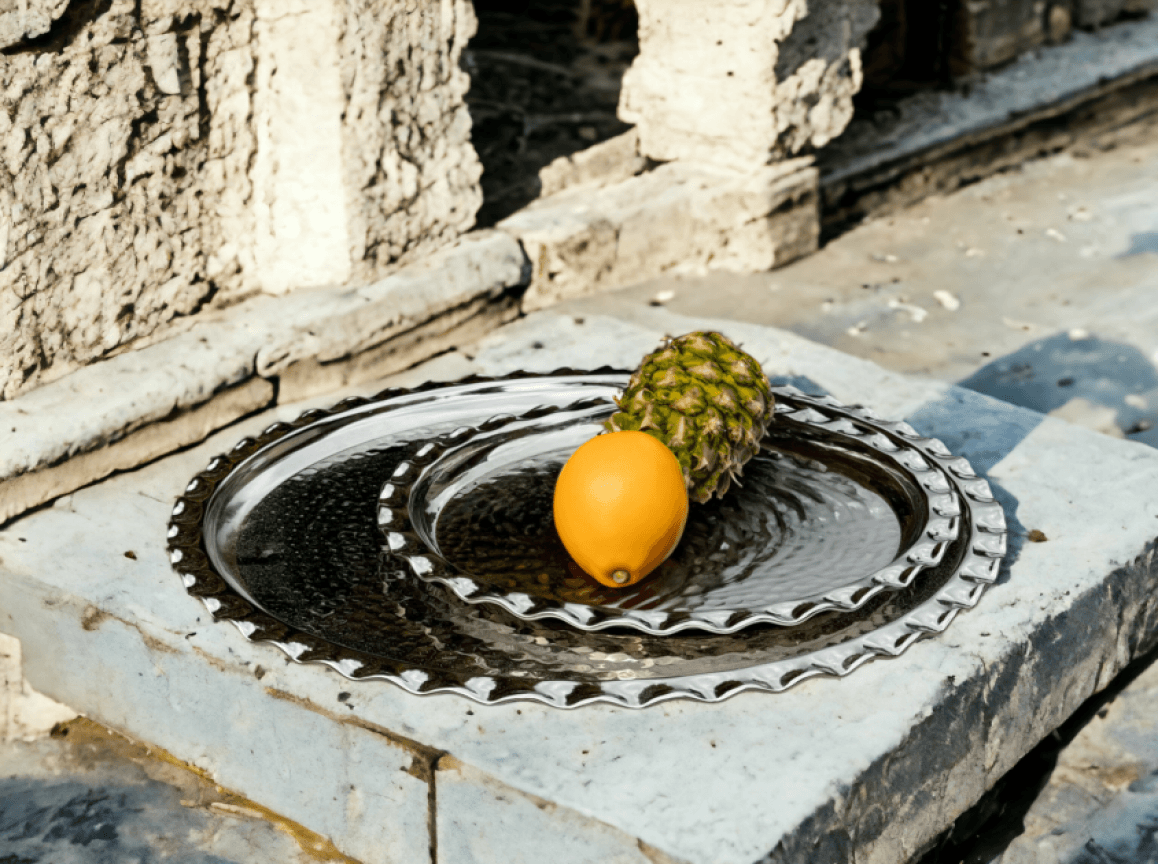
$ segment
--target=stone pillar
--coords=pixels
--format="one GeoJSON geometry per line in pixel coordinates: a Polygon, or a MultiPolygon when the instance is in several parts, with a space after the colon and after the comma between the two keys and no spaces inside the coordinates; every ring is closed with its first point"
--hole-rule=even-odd
{"type": "Polygon", "coordinates": [[[876,0],[721,0],[709,3],[698,0],[638,0],[640,52],[624,79],[619,109],[621,119],[638,125],[642,154],[659,161],[692,160],[734,167],[767,163],[827,143],[844,129],[852,115],[851,99],[861,86],[861,45],[879,16],[876,0]]]}
{"type": "Polygon", "coordinates": [[[469,84],[457,61],[476,24],[470,0],[72,0],[0,0],[0,264],[0,399],[9,398],[140,340],[157,337],[171,320],[259,293],[279,294],[306,286],[367,282],[452,240],[470,228],[481,200],[479,164],[469,140],[470,120],[462,98],[469,84]]]}

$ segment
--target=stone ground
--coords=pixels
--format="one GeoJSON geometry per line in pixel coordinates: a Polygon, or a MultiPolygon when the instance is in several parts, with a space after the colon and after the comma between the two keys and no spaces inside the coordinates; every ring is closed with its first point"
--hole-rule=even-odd
{"type": "MultiPolygon", "coordinates": [[[[652,301],[684,315],[722,317],[782,327],[897,371],[939,378],[1101,431],[1158,446],[1158,148],[1142,129],[1137,140],[1110,151],[1048,158],[855,229],[811,257],[779,271],[748,277],[673,277],[556,308],[574,314],[612,314],[626,319],[652,301]]],[[[226,799],[210,785],[80,721],[66,735],[0,745],[0,862],[11,864],[90,862],[103,864],[168,860],[196,863],[337,860],[335,854],[265,818],[251,804],[226,799]]],[[[1014,769],[1005,787],[959,822],[957,831],[925,859],[925,864],[1158,862],[1158,666],[1142,661],[1014,769]]]]}

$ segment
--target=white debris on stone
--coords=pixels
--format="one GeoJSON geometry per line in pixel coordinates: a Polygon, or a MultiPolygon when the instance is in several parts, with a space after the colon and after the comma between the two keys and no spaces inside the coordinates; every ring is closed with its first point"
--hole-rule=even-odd
{"type": "Polygon", "coordinates": [[[957,311],[961,305],[960,299],[955,295],[945,290],[938,290],[933,292],[933,296],[943,308],[949,311],[957,311]]]}
{"type": "Polygon", "coordinates": [[[852,99],[862,82],[860,48],[879,15],[877,3],[866,0],[839,0],[810,4],[803,0],[731,0],[709,3],[638,0],[640,52],[623,79],[619,110],[620,118],[639,127],[641,154],[662,161],[685,159],[727,165],[762,164],[809,147],[820,147],[841,133],[853,115],[852,99]]]}
{"type": "Polygon", "coordinates": [[[1065,242],[1067,237],[1055,228],[1049,228],[1044,231],[1046,236],[1059,242],[1065,242]]]}
{"type": "Polygon", "coordinates": [[[924,321],[928,314],[927,310],[917,305],[906,302],[896,298],[891,298],[887,303],[888,308],[898,311],[905,312],[910,316],[910,320],[914,323],[920,323],[924,321]]]}
{"type": "MultiPolygon", "coordinates": [[[[296,0],[112,0],[62,46],[17,45],[0,66],[0,317],[0,399],[8,399],[156,332],[175,318],[259,293],[371,279],[449,242],[470,227],[481,200],[479,163],[469,141],[470,120],[462,97],[470,83],[457,58],[477,25],[469,0],[417,6],[402,0],[363,0],[357,3],[296,0]]],[[[32,11],[57,7],[35,0],[32,11]]]]}
{"type": "Polygon", "coordinates": [[[639,153],[638,130],[632,129],[627,132],[572,154],[558,157],[539,171],[540,197],[547,197],[577,187],[597,188],[625,180],[644,170],[647,161],[639,153]]]}

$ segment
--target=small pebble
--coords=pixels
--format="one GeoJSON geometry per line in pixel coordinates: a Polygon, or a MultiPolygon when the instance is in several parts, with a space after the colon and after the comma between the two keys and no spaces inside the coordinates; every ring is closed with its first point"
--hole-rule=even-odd
{"type": "Polygon", "coordinates": [[[1017,321],[1009,318],[1003,317],[1002,320],[1003,325],[1011,329],[1020,330],[1028,332],[1034,330],[1036,326],[1030,323],[1017,321]]]}
{"type": "Polygon", "coordinates": [[[1045,232],[1045,235],[1059,242],[1066,242],[1066,236],[1056,229],[1052,228],[1048,228],[1045,232]]]}
{"type": "Polygon", "coordinates": [[[875,261],[887,263],[896,263],[899,259],[895,254],[887,253],[875,253],[870,257],[875,261]]]}
{"type": "Polygon", "coordinates": [[[1137,394],[1130,394],[1125,397],[1125,403],[1131,407],[1141,410],[1145,410],[1148,406],[1145,398],[1137,394]]]}
{"type": "Polygon", "coordinates": [[[1033,529],[1027,533],[1027,539],[1031,542],[1039,543],[1048,541],[1047,536],[1041,531],[1037,529],[1033,529]]]}
{"type": "Polygon", "coordinates": [[[913,323],[920,323],[927,317],[928,313],[925,309],[919,306],[896,299],[890,299],[887,305],[891,309],[908,312],[913,323]]]}
{"type": "Polygon", "coordinates": [[[961,303],[958,297],[945,290],[938,290],[933,293],[933,297],[948,311],[957,311],[960,307],[961,303]]]}
{"type": "Polygon", "coordinates": [[[1089,332],[1083,328],[1073,328],[1068,331],[1069,338],[1073,341],[1083,340],[1089,338],[1089,332]]]}

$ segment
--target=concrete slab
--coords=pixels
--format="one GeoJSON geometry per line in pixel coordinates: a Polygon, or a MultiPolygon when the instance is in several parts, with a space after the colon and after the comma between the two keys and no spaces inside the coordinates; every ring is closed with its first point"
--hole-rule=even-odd
{"type": "Polygon", "coordinates": [[[0,629],[23,640],[27,676],[34,687],[109,725],[164,748],[224,784],[332,839],[339,850],[369,862],[404,860],[466,861],[489,852],[466,841],[479,823],[521,853],[559,850],[559,838],[573,838],[570,860],[607,860],[603,853],[682,862],[896,862],[909,859],[1086,698],[1158,637],[1158,610],[1152,601],[1156,572],[1158,453],[945,384],[902,376],[781,331],[642,307],[631,321],[544,312],[522,319],[465,354],[442,357],[433,374],[632,363],[662,335],[719,325],[775,374],[805,379],[843,401],[865,403],[885,416],[903,416],[987,472],[1011,519],[1010,554],[998,585],[944,634],[841,680],[812,680],[782,694],[741,694],[716,706],[671,701],[640,712],[599,705],[564,713],[531,703],[484,707],[450,696],[415,697],[377,682],[348,682],[328,669],[292,664],[273,648],[248,643],[182,592],[164,557],[162,541],[171,503],[188,477],[241,436],[296,412],[290,406],[247,420],[198,447],[77,493],[0,531],[0,629]],[[584,859],[577,850],[589,842],[598,855],[584,859]],[[511,816],[534,805],[535,819],[511,816]],[[1032,529],[1047,541],[1024,542],[1032,529]]]}

